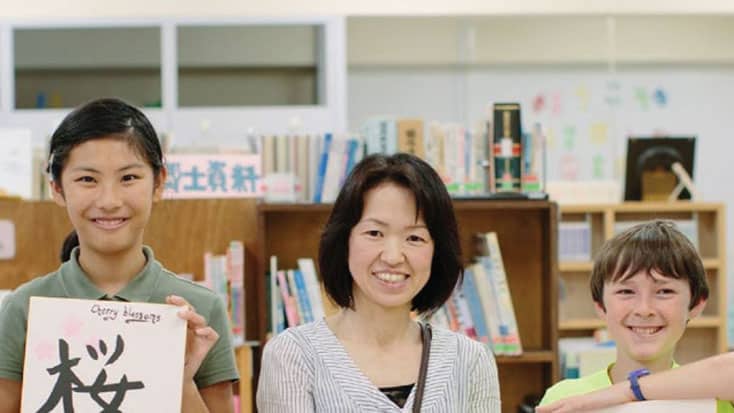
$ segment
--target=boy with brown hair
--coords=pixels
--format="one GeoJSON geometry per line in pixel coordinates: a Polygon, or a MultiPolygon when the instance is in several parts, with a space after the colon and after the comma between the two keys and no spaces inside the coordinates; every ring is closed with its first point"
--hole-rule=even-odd
{"type": "MultiPolygon", "coordinates": [[[[673,357],[676,345],[681,338],[688,322],[702,312],[709,294],[705,271],[701,259],[692,243],[679,231],[671,221],[655,220],[635,226],[613,237],[602,246],[595,260],[590,282],[592,296],[597,314],[605,321],[610,335],[616,342],[617,360],[602,371],[577,379],[566,379],[548,389],[540,404],[542,406],[567,397],[587,393],[629,380],[632,391],[638,400],[645,400],[636,380],[644,375],[677,367],[673,357]]],[[[734,412],[731,402],[718,401],[717,412],[734,412]]]]}

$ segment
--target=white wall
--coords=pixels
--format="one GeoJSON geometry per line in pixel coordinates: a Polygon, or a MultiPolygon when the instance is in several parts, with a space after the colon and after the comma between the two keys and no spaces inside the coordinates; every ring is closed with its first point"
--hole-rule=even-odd
{"type": "Polygon", "coordinates": [[[453,65],[541,64],[545,65],[572,64],[643,63],[670,63],[711,64],[734,63],[734,16],[616,16],[612,18],[600,16],[494,16],[450,17],[353,17],[348,20],[348,57],[350,66],[453,65]]]}
{"type": "Polygon", "coordinates": [[[214,0],[210,1],[190,0],[130,0],[119,2],[100,2],[96,0],[74,0],[66,1],[44,0],[4,0],[0,17],[23,18],[96,17],[102,16],[117,17],[177,16],[198,17],[217,17],[237,15],[249,16],[276,15],[306,15],[310,14],[339,15],[388,15],[392,14],[415,15],[427,15],[448,14],[461,15],[484,14],[602,14],[617,13],[621,14],[640,13],[647,14],[670,13],[676,14],[691,13],[734,13],[734,3],[728,0],[571,0],[455,0],[451,1],[439,0],[374,0],[370,1],[356,0],[345,1],[341,0],[273,0],[267,1],[245,0],[214,0]]]}

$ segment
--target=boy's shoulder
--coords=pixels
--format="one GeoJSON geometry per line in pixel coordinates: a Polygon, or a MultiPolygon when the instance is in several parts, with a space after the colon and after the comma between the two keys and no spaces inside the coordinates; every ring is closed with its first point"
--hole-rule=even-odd
{"type": "Polygon", "coordinates": [[[566,379],[559,382],[547,389],[543,398],[539,405],[544,405],[572,396],[584,394],[610,386],[612,385],[607,372],[607,368],[594,373],[580,378],[572,379],[566,379]]]}

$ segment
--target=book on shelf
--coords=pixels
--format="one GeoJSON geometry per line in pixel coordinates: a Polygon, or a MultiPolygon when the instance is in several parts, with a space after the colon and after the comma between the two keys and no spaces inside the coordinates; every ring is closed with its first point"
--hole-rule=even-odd
{"type": "Polygon", "coordinates": [[[298,268],[288,269],[279,269],[277,256],[270,256],[270,270],[267,275],[268,297],[267,303],[268,307],[268,323],[271,334],[276,335],[287,328],[321,319],[324,314],[324,305],[321,295],[321,288],[313,260],[309,258],[301,258],[297,260],[298,268]]]}
{"type": "MultiPolygon", "coordinates": [[[[245,287],[244,283],[245,273],[245,249],[242,241],[232,240],[229,245],[224,255],[217,255],[207,251],[204,255],[204,273],[203,280],[195,282],[213,291],[224,303],[228,314],[230,329],[230,336],[234,347],[242,346],[245,342],[245,287]]],[[[193,282],[193,274],[177,274],[182,278],[193,282]]]]}
{"type": "Polygon", "coordinates": [[[495,232],[474,234],[476,250],[480,262],[486,271],[496,299],[499,323],[499,331],[505,355],[517,355],[522,354],[522,346],[513,304],[498,238],[495,232]]]}
{"type": "Polygon", "coordinates": [[[307,258],[299,258],[297,262],[299,269],[303,276],[305,282],[305,286],[311,306],[312,315],[314,320],[319,320],[325,316],[323,301],[321,295],[321,289],[313,259],[307,258]]]}
{"type": "Polygon", "coordinates": [[[495,191],[500,192],[521,192],[521,142],[522,136],[520,118],[520,105],[516,103],[496,103],[493,107],[494,118],[493,122],[494,126],[493,159],[495,178],[495,191]]]}
{"type": "Polygon", "coordinates": [[[422,119],[397,119],[397,151],[412,154],[425,160],[424,128],[422,119]]]}
{"type": "MultiPolygon", "coordinates": [[[[695,217],[691,219],[679,219],[671,220],[677,229],[689,239],[696,249],[699,249],[698,228],[698,221],[695,217]]],[[[626,221],[616,220],[614,224],[614,234],[616,235],[627,230],[634,226],[649,222],[646,220],[628,220],[626,221]]]]}
{"type": "Polygon", "coordinates": [[[561,221],[558,226],[558,237],[559,241],[558,246],[559,256],[559,260],[564,261],[590,261],[592,257],[591,246],[591,223],[588,221],[561,221]]]}
{"type": "Polygon", "coordinates": [[[435,169],[444,182],[449,193],[456,197],[479,197],[495,192],[511,192],[542,193],[545,188],[545,141],[539,124],[527,135],[521,135],[519,103],[495,104],[493,111],[494,119],[488,119],[474,128],[455,123],[429,122],[419,119],[385,116],[369,118],[360,128],[358,134],[328,133],[321,135],[266,135],[261,137],[262,177],[265,199],[274,202],[302,202],[325,203],[333,202],[346,177],[354,166],[366,155],[378,153],[390,155],[400,152],[411,153],[423,159],[435,169]]]}
{"type": "Polygon", "coordinates": [[[435,324],[466,335],[491,347],[495,355],[514,356],[520,355],[523,351],[513,305],[496,234],[492,232],[474,235],[478,246],[478,253],[473,264],[467,266],[464,273],[463,284],[455,289],[451,297],[444,305],[430,316],[430,321],[435,324]]]}
{"type": "Polygon", "coordinates": [[[523,193],[534,194],[544,193],[545,189],[546,165],[546,148],[545,137],[539,123],[535,123],[531,132],[522,134],[521,152],[522,156],[522,179],[521,185],[523,193]]]}
{"type": "Polygon", "coordinates": [[[485,314],[476,284],[474,271],[472,266],[465,268],[463,282],[461,288],[462,296],[466,302],[472,319],[477,340],[486,344],[490,344],[490,338],[486,320],[485,314]]]}
{"type": "Polygon", "coordinates": [[[601,341],[596,337],[568,337],[559,339],[558,343],[559,359],[559,363],[561,375],[564,379],[584,377],[606,368],[616,360],[616,348],[613,341],[601,341]]]}

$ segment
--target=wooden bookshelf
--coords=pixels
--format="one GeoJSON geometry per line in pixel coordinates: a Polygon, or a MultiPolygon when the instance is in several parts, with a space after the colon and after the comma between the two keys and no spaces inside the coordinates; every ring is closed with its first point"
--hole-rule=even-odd
{"type": "MultiPolygon", "coordinates": [[[[197,279],[202,279],[204,270],[203,257],[205,252],[224,253],[231,240],[243,240],[247,252],[245,274],[246,298],[246,335],[248,340],[256,340],[259,336],[258,318],[252,304],[258,302],[257,291],[249,286],[255,284],[259,278],[254,268],[255,261],[251,256],[256,240],[256,200],[166,200],[155,205],[145,235],[145,243],[153,248],[157,259],[173,272],[194,274],[197,279]]],[[[25,282],[55,270],[60,265],[59,252],[63,241],[72,229],[64,209],[49,201],[22,201],[14,199],[0,199],[0,220],[8,219],[14,223],[16,230],[16,257],[11,260],[0,260],[0,289],[12,289],[25,282]]],[[[253,353],[250,348],[241,348],[237,350],[237,363],[242,380],[235,388],[242,396],[241,404],[243,413],[252,411],[251,374],[253,353]]]]}
{"type": "MultiPolygon", "coordinates": [[[[524,352],[520,357],[497,357],[504,413],[515,412],[526,394],[540,395],[558,379],[557,342],[557,278],[556,270],[557,208],[554,203],[535,201],[461,201],[454,203],[460,230],[461,243],[465,261],[469,262],[473,255],[472,235],[476,232],[496,231],[498,235],[514,304],[524,352]]],[[[331,209],[331,205],[261,204],[258,208],[258,227],[256,267],[258,274],[266,274],[269,256],[276,255],[281,268],[296,267],[298,257],[312,257],[316,260],[320,235],[331,209]]],[[[257,305],[259,337],[264,340],[268,330],[265,291],[265,277],[258,277],[255,288],[259,292],[257,305]]]]}
{"type": "MultiPolygon", "coordinates": [[[[725,218],[725,207],[722,203],[680,202],[671,203],[657,202],[628,202],[617,204],[561,205],[561,225],[566,222],[584,222],[590,226],[591,257],[596,254],[604,241],[614,236],[616,226],[658,218],[687,222],[695,234],[710,288],[709,300],[702,315],[691,321],[678,347],[675,357],[678,362],[684,363],[726,351],[727,345],[726,321],[727,316],[725,218]]],[[[589,278],[593,265],[593,261],[565,261],[561,259],[559,263],[560,276],[563,283],[565,296],[559,303],[559,331],[561,337],[591,335],[595,329],[604,328],[604,323],[596,317],[589,289],[589,278]]]]}
{"type": "MultiPolygon", "coordinates": [[[[204,251],[223,252],[231,239],[240,239],[246,244],[246,305],[247,339],[262,341],[266,335],[265,273],[269,256],[275,254],[279,259],[279,265],[295,267],[298,257],[316,257],[320,234],[332,205],[278,205],[258,204],[253,200],[178,200],[161,202],[155,206],[144,240],[155,250],[157,258],[174,272],[191,273],[200,278],[203,271],[203,255],[204,251]]],[[[498,233],[525,353],[517,357],[498,357],[498,362],[504,412],[514,412],[526,394],[542,395],[545,389],[557,380],[557,340],[558,336],[556,268],[557,208],[554,203],[544,202],[478,201],[456,201],[455,206],[461,233],[462,248],[468,263],[473,253],[471,237],[474,232],[494,231],[498,233]]],[[[16,225],[17,256],[12,260],[0,262],[0,288],[13,288],[26,281],[56,269],[59,264],[58,253],[63,240],[71,229],[65,210],[48,201],[0,200],[0,219],[11,219],[16,225]]],[[[251,394],[247,389],[256,385],[261,351],[261,347],[248,351],[238,350],[238,366],[247,377],[247,371],[253,370],[252,380],[243,382],[242,412],[251,411],[251,394]]]]}

